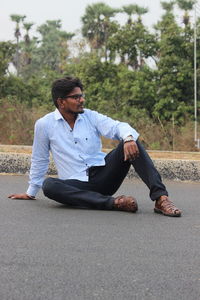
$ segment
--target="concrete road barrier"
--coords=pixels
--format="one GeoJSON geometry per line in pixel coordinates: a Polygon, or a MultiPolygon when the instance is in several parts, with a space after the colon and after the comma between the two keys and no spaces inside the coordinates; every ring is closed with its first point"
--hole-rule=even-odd
{"type": "MultiPolygon", "coordinates": [[[[186,181],[200,181],[200,161],[196,160],[189,160],[167,159],[153,159],[154,163],[161,175],[165,179],[186,181]]],[[[23,174],[27,174],[29,171],[31,160],[31,154],[3,153],[3,151],[0,155],[0,173],[8,173],[23,174]]],[[[48,173],[48,174],[55,175],[57,174],[55,166],[51,158],[48,173]]],[[[132,167],[128,173],[128,177],[131,178],[137,177],[137,175],[132,167]]]]}

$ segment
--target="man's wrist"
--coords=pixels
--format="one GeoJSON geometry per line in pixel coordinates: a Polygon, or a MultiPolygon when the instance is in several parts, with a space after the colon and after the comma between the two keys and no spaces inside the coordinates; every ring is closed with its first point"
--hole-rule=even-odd
{"type": "Polygon", "coordinates": [[[31,199],[35,199],[35,196],[32,196],[26,193],[27,196],[31,199]]]}
{"type": "Polygon", "coordinates": [[[35,197],[38,192],[40,188],[39,186],[32,184],[30,184],[26,192],[27,195],[35,197]]]}
{"type": "Polygon", "coordinates": [[[134,139],[132,135],[131,135],[127,136],[127,137],[123,139],[124,143],[132,141],[134,141],[134,139]]]}

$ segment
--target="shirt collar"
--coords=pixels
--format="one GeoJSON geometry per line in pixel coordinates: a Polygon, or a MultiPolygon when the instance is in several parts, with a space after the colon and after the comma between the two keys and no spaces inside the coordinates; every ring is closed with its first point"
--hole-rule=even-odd
{"type": "MultiPolygon", "coordinates": [[[[57,108],[56,108],[54,112],[55,121],[56,120],[63,119],[64,120],[63,116],[61,114],[57,108]]],[[[76,120],[82,119],[82,115],[80,114],[79,113],[76,120]]]]}
{"type": "Polygon", "coordinates": [[[55,121],[56,120],[63,119],[64,120],[63,116],[61,114],[57,108],[56,108],[54,112],[55,121]]]}

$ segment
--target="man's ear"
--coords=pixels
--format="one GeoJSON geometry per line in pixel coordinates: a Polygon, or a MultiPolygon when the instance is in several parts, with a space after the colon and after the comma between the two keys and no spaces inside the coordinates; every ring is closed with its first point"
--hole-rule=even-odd
{"type": "Polygon", "coordinates": [[[62,98],[58,98],[57,101],[58,108],[59,107],[61,107],[62,109],[63,105],[63,99],[62,98]]]}

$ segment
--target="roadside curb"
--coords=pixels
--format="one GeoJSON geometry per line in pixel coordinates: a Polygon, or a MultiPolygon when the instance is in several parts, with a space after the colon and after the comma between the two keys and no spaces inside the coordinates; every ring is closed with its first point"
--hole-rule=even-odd
{"type": "MultiPolygon", "coordinates": [[[[155,165],[162,177],[162,178],[171,180],[192,181],[200,181],[200,161],[192,160],[165,159],[152,159],[155,165]]],[[[0,153],[0,173],[28,174],[30,166],[31,160],[31,154],[4,153],[0,153]]],[[[57,174],[55,166],[51,158],[48,172],[49,175],[55,175],[57,174]]],[[[128,178],[134,178],[138,176],[132,167],[128,174],[128,178]]]]}

